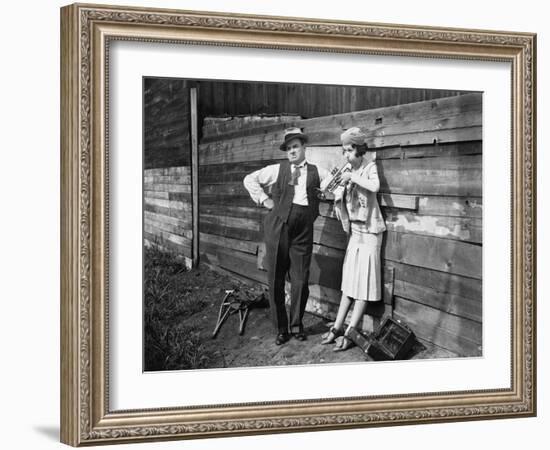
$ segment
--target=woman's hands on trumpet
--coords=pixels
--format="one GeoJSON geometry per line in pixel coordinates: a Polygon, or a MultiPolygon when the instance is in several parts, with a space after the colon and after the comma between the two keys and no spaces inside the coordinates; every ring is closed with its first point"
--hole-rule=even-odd
{"type": "Polygon", "coordinates": [[[333,168],[330,172],[331,176],[324,180],[321,184],[320,189],[318,189],[318,198],[325,200],[331,200],[335,198],[335,194],[341,190],[340,187],[344,185],[351,178],[349,164],[346,164],[340,168],[333,168]]]}
{"type": "Polygon", "coordinates": [[[344,171],[336,175],[335,180],[336,183],[341,186],[344,185],[351,180],[352,174],[352,173],[348,171],[344,171]]]}

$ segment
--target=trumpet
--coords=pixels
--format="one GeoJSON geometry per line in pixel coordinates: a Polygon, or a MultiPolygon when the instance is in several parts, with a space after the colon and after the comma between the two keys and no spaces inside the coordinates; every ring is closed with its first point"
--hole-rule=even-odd
{"type": "Polygon", "coordinates": [[[318,197],[323,200],[327,198],[327,193],[333,194],[337,187],[341,185],[340,176],[342,173],[350,171],[350,164],[346,163],[339,169],[335,168],[331,170],[331,176],[330,180],[323,190],[319,190],[318,197]]]}

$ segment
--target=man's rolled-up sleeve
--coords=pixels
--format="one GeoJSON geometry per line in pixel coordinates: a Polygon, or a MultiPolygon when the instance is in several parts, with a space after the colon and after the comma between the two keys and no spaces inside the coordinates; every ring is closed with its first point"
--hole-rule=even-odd
{"type": "Polygon", "coordinates": [[[265,193],[264,188],[268,187],[274,184],[278,178],[279,168],[280,164],[273,164],[251,173],[246,176],[243,181],[244,186],[255,203],[261,206],[263,203],[269,196],[265,193]]]}

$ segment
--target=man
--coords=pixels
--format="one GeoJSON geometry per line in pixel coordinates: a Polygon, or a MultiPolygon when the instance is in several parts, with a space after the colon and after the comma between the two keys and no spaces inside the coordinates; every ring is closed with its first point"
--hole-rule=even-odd
{"type": "Polygon", "coordinates": [[[305,158],[307,137],[300,128],[290,128],[285,130],[284,141],[280,146],[281,150],[286,152],[287,161],[267,166],[246,176],[244,180],[244,185],[253,200],[258,204],[270,210],[264,220],[264,238],[266,246],[266,255],[265,260],[268,271],[269,296],[272,319],[277,330],[276,344],[281,345],[288,341],[291,335],[300,341],[306,340],[302,320],[309,294],[308,282],[313,243],[313,224],[319,213],[319,202],[317,194],[321,181],[328,176],[328,172],[307,162],[305,158]],[[288,272],[291,286],[290,324],[285,305],[285,277],[288,272]],[[265,193],[264,188],[272,186],[272,199],[265,193]]]}

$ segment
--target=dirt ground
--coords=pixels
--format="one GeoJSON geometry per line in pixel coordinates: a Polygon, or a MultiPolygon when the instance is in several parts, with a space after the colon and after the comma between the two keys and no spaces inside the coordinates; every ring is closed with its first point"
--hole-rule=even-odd
{"type": "MultiPolygon", "coordinates": [[[[321,345],[322,336],[329,328],[331,323],[324,319],[308,313],[304,316],[304,325],[307,340],[303,342],[293,339],[281,346],[275,345],[275,331],[271,324],[268,307],[251,309],[246,321],[243,334],[239,336],[239,314],[231,314],[222,325],[216,337],[211,337],[217,322],[220,305],[227,289],[239,288],[242,292],[251,288],[226,275],[214,271],[202,265],[200,268],[179,274],[184,279],[178,280],[204,305],[203,309],[182,319],[182,326],[196,329],[200,343],[205,353],[209,355],[208,362],[204,368],[249,367],[284,365],[304,365],[332,363],[361,362],[371,360],[358,346],[342,352],[333,352],[333,345],[321,345]]],[[[417,342],[410,355],[410,359],[426,359],[456,357],[457,355],[424,342],[417,342]]],[[[257,286],[258,293],[262,288],[257,286]]]]}

